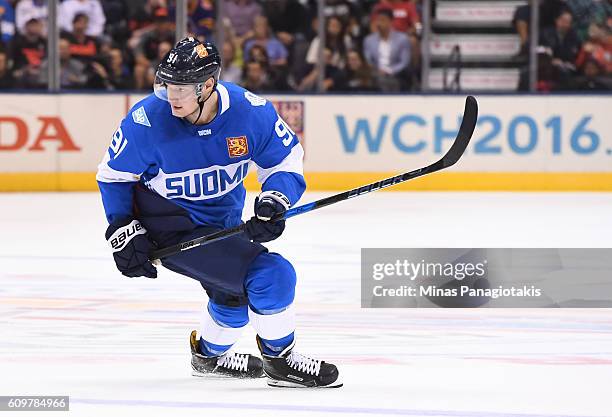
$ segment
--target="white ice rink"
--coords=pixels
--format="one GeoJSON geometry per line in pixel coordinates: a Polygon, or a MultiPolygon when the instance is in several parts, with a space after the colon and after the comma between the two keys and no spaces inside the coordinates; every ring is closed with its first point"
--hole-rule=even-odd
{"type": "MultiPolygon", "coordinates": [[[[561,309],[516,310],[370,309],[360,309],[360,248],[373,247],[612,247],[612,193],[420,193],[376,193],[291,219],[282,238],[271,246],[293,262],[298,272],[297,309],[298,319],[297,350],[337,364],[346,383],[342,389],[314,390],[269,388],[263,379],[253,381],[195,378],[190,375],[188,335],[197,325],[206,298],[198,283],[162,269],[158,280],[123,278],[116,270],[103,236],[106,225],[98,194],[0,194],[0,395],[70,395],[70,412],[51,415],[95,416],[362,416],[493,417],[612,416],[612,310],[561,309]]],[[[247,330],[237,349],[256,353],[253,330],[247,330]]],[[[0,417],[37,415],[41,414],[0,412],[0,417]]],[[[310,193],[301,202],[311,201],[324,195],[310,193]]]]}

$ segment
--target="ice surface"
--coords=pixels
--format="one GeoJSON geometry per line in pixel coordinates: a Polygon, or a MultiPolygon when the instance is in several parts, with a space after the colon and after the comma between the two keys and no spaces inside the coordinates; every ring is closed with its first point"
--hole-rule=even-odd
{"type": "MultiPolygon", "coordinates": [[[[292,260],[298,272],[297,309],[298,319],[297,350],[338,364],[346,386],[338,389],[318,390],[268,388],[264,380],[251,381],[197,378],[190,376],[188,338],[191,329],[197,328],[206,297],[197,282],[162,269],[158,280],[124,278],[116,271],[103,236],[106,225],[97,193],[56,194],[1,194],[0,204],[0,395],[70,395],[70,416],[254,416],[446,416],[451,417],[612,416],[612,310],[526,310],[360,309],[360,247],[612,247],[612,194],[584,193],[384,193],[369,195],[291,219],[282,238],[270,246],[292,260]]],[[[253,330],[247,329],[236,349],[256,353],[253,330]]],[[[324,196],[315,193],[305,195],[303,203],[324,196]]],[[[0,415],[28,416],[41,414],[4,412],[0,415]]]]}

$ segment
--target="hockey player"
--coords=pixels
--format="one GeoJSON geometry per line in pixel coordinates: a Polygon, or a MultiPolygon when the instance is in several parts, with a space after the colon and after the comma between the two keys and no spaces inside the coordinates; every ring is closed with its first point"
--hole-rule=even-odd
{"type": "Polygon", "coordinates": [[[194,375],[218,374],[235,377],[260,377],[266,375],[270,386],[323,387],[341,387],[337,366],[296,353],[294,349],[295,315],[293,305],[296,277],[293,266],[279,254],[270,252],[260,243],[278,239],[285,227],[285,221],[271,222],[273,216],[286,210],[298,201],[305,189],[302,164],[303,150],[295,134],[276,112],[271,103],[236,85],[217,81],[222,67],[216,46],[188,37],[179,42],[159,63],[153,93],[133,106],[113,136],[111,144],[98,169],[97,178],[109,226],[106,233],[118,269],[126,276],[155,278],[158,273],[147,257],[152,249],[175,244],[208,233],[240,224],[246,192],[242,183],[251,164],[256,164],[262,190],[255,202],[255,216],[246,222],[246,233],[162,259],[162,266],[199,281],[209,296],[208,306],[203,313],[199,338],[193,330],[190,339],[194,375]],[[264,360],[254,355],[236,353],[230,350],[249,321],[257,333],[257,344],[264,360]]]}

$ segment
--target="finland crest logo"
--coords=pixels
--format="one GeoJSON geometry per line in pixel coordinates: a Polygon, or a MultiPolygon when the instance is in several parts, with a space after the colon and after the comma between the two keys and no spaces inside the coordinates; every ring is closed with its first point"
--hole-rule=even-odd
{"type": "Polygon", "coordinates": [[[145,110],[143,106],[141,106],[132,113],[132,116],[135,123],[150,127],[151,127],[151,125],[147,116],[145,110]]]}
{"type": "Polygon", "coordinates": [[[227,145],[229,157],[232,158],[240,157],[248,154],[248,142],[246,136],[242,136],[238,137],[230,137],[226,138],[227,145]]]}

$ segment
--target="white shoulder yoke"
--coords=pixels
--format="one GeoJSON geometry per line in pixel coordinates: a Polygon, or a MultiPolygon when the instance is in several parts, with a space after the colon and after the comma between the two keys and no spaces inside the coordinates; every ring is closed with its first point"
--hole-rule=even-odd
{"type": "Polygon", "coordinates": [[[217,90],[219,94],[221,102],[221,110],[220,114],[222,114],[229,109],[230,105],[230,102],[229,93],[226,87],[219,83],[217,85],[217,90]]]}

